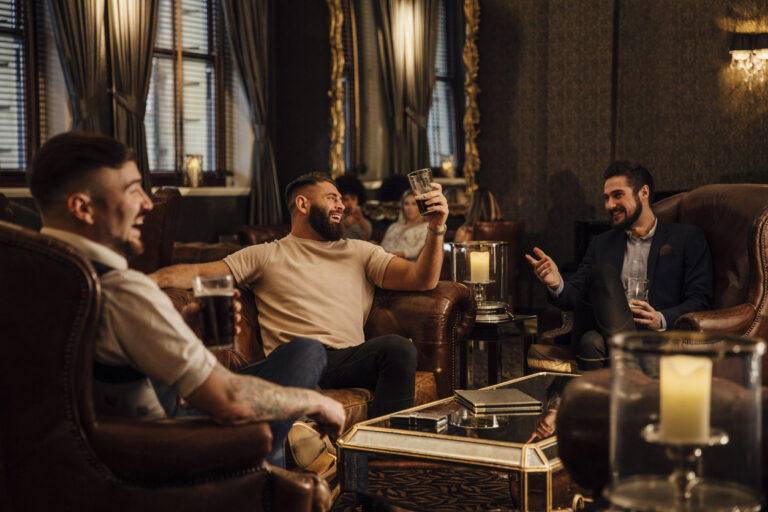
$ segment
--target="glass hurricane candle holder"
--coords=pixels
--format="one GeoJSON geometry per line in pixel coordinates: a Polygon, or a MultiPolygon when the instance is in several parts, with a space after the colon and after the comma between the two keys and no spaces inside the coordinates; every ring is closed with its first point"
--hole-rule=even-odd
{"type": "Polygon", "coordinates": [[[476,321],[483,322],[503,321],[509,317],[507,300],[508,294],[508,243],[501,241],[471,241],[451,244],[451,272],[452,280],[466,284],[473,289],[477,306],[477,312],[476,321]]]}
{"type": "Polygon", "coordinates": [[[759,510],[761,501],[761,357],[765,350],[764,342],[733,336],[675,331],[661,333],[642,331],[616,335],[611,340],[611,366],[612,370],[610,444],[611,483],[606,493],[612,504],[630,510],[759,510]]]}

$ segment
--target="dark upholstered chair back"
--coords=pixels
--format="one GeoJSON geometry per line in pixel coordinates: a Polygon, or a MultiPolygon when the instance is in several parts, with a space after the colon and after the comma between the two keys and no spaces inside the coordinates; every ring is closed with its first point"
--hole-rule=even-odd
{"type": "Polygon", "coordinates": [[[181,196],[177,188],[165,187],[152,196],[154,207],[152,211],[148,213],[141,229],[145,252],[129,259],[129,266],[134,269],[149,273],[172,263],[173,245],[177,227],[181,205],[181,196]]]}
{"type": "Polygon", "coordinates": [[[99,285],[93,269],[75,250],[68,245],[11,224],[0,222],[0,331],[2,338],[0,361],[0,411],[2,451],[0,455],[0,486],[7,484],[9,489],[0,489],[0,497],[10,496],[10,509],[24,509],[23,503],[14,503],[12,497],[41,492],[41,479],[66,479],[77,489],[82,485],[73,475],[88,473],[94,462],[87,460],[87,442],[83,433],[83,423],[93,421],[92,400],[84,399],[91,395],[93,336],[99,310],[99,285]],[[67,472],[62,471],[64,463],[68,468],[67,472]],[[47,476],[42,475],[48,466],[47,476]]]}
{"type": "Polygon", "coordinates": [[[0,193],[0,221],[13,222],[15,218],[15,215],[13,207],[9,200],[8,200],[4,194],[0,193]]]}
{"type": "Polygon", "coordinates": [[[756,317],[751,326],[739,334],[768,338],[768,315],[765,289],[768,270],[768,185],[746,184],[716,184],[705,186],[667,198],[654,204],[654,211],[662,221],[697,225],[704,231],[712,253],[714,274],[714,309],[728,308],[746,303],[756,308],[756,317]]]}
{"type": "Polygon", "coordinates": [[[329,503],[326,484],[267,466],[263,461],[270,448],[271,435],[266,422],[222,426],[208,419],[148,421],[95,417],[92,396],[92,366],[94,341],[100,309],[100,284],[91,264],[75,249],[65,243],[0,220],[0,510],[158,511],[177,510],[310,510],[319,503],[329,503]]]}
{"type": "Polygon", "coordinates": [[[521,245],[525,227],[525,221],[493,221],[491,222],[476,222],[474,225],[473,236],[473,240],[480,241],[484,240],[493,241],[503,241],[508,242],[509,257],[508,280],[508,292],[511,298],[514,294],[516,289],[517,277],[521,255],[521,245]]]}

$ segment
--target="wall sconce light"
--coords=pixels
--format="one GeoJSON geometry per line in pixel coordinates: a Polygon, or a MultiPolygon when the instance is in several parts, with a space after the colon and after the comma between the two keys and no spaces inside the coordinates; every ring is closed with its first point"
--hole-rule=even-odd
{"type": "Polygon", "coordinates": [[[731,68],[739,70],[744,73],[744,80],[748,83],[750,90],[754,81],[758,81],[762,84],[765,80],[765,71],[768,66],[768,34],[733,33],[731,40],[730,48],[731,62],[731,68]]]}

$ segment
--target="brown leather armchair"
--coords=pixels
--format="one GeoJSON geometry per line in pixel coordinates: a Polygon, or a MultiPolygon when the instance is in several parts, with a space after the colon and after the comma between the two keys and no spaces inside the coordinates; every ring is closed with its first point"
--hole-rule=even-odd
{"type": "Polygon", "coordinates": [[[152,421],[96,417],[92,397],[92,371],[94,340],[100,309],[100,283],[91,263],[70,245],[5,222],[0,222],[0,330],[3,340],[0,367],[0,510],[81,510],[85,511],[186,510],[324,510],[329,503],[326,483],[271,467],[263,461],[271,446],[271,433],[266,422],[226,427],[204,418],[152,421]]]}
{"type": "Polygon", "coordinates": [[[508,254],[509,258],[508,267],[508,292],[510,296],[515,293],[521,253],[521,243],[525,228],[525,221],[493,221],[489,222],[475,222],[473,229],[473,240],[503,241],[508,243],[508,254]]]}
{"type": "Polygon", "coordinates": [[[154,207],[146,216],[144,223],[141,227],[142,240],[145,248],[144,252],[129,259],[129,267],[147,273],[171,264],[173,245],[181,207],[181,196],[177,188],[171,187],[163,187],[155,193],[152,197],[154,207]]]}
{"type": "Polygon", "coordinates": [[[290,225],[281,224],[275,225],[255,225],[257,226],[244,225],[240,226],[235,229],[235,234],[240,245],[254,245],[273,241],[281,238],[287,235],[290,231],[290,225]]]}
{"type": "Polygon", "coordinates": [[[0,193],[0,221],[13,222],[15,218],[15,214],[13,206],[4,194],[0,193]]]}
{"type": "MultiPolygon", "coordinates": [[[[364,328],[367,338],[388,334],[397,334],[412,339],[418,351],[415,397],[416,405],[452,395],[456,379],[460,341],[471,329],[474,323],[475,303],[471,292],[465,285],[441,280],[435,289],[425,292],[404,292],[376,289],[373,305],[364,328]]],[[[256,308],[248,290],[243,290],[242,331],[235,339],[235,351],[216,351],[221,363],[234,370],[264,358],[256,308]]],[[[324,393],[344,404],[347,415],[345,429],[367,418],[367,407],[373,397],[370,391],[360,388],[324,390],[324,393]]],[[[174,261],[188,263],[214,261],[239,248],[229,244],[175,244],[174,261]]],[[[165,289],[179,309],[194,298],[189,290],[165,289]]]]}
{"type": "MultiPolygon", "coordinates": [[[[768,231],[768,185],[748,184],[715,184],[705,186],[658,201],[653,206],[654,212],[662,222],[698,225],[704,232],[712,254],[714,278],[713,310],[682,315],[675,323],[675,329],[742,335],[768,339],[768,231]]],[[[566,348],[552,345],[549,347],[534,347],[529,353],[528,363],[531,368],[553,371],[568,371],[571,366],[575,371],[575,362],[566,348]]],[[[563,328],[543,334],[539,341],[544,344],[551,343],[555,336],[569,332],[570,320],[566,314],[563,328]]],[[[768,380],[768,359],[763,359],[763,377],[768,380]]]]}

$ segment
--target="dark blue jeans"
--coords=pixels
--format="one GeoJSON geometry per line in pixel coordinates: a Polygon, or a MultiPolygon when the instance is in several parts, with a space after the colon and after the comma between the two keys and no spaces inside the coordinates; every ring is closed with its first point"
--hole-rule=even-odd
{"type": "Polygon", "coordinates": [[[368,340],[358,346],[341,349],[328,349],[328,361],[327,370],[320,380],[319,385],[324,389],[360,387],[373,391],[374,399],[368,411],[368,417],[372,418],[411,407],[414,399],[415,374],[417,363],[417,350],[411,341],[398,335],[386,335],[368,340]]]}
{"type": "MultiPolygon", "coordinates": [[[[299,387],[309,389],[315,389],[326,367],[327,361],[325,347],[314,339],[298,338],[275,349],[266,359],[243,368],[237,373],[257,377],[284,386],[299,387]]],[[[171,389],[160,383],[153,381],[156,393],[168,417],[208,415],[203,411],[193,408],[185,408],[180,405],[178,395],[171,389]]],[[[284,467],[284,440],[295,419],[269,421],[273,436],[272,450],[266,461],[275,466],[284,467]]]]}

